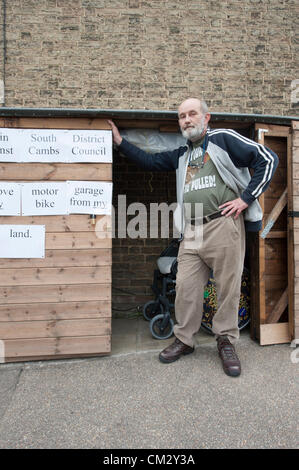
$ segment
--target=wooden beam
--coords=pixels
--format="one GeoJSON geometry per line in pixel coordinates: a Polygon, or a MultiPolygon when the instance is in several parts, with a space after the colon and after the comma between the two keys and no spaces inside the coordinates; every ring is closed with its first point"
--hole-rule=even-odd
{"type": "Polygon", "coordinates": [[[40,285],[81,284],[81,288],[84,288],[83,284],[106,284],[111,281],[111,266],[107,265],[108,266],[90,267],[75,266],[69,267],[52,267],[48,268],[40,267],[35,268],[31,267],[19,268],[6,268],[0,269],[0,283],[1,287],[10,286],[35,286],[40,285]]]}
{"type": "Polygon", "coordinates": [[[277,323],[281,316],[284,311],[288,305],[288,288],[286,288],[276,305],[272,311],[267,317],[267,324],[276,323],[277,323]]]}
{"type": "MultiPolygon", "coordinates": [[[[0,216],[0,224],[19,225],[17,224],[28,225],[45,225],[46,233],[54,232],[95,232],[95,227],[92,223],[92,220],[89,215],[82,215],[76,214],[74,215],[69,215],[57,216],[53,215],[37,216],[0,216]]],[[[96,215],[96,222],[100,222],[104,224],[108,219],[108,215],[96,215]]]]}
{"type": "Polygon", "coordinates": [[[4,305],[12,304],[39,303],[73,302],[105,300],[111,300],[111,283],[105,284],[85,284],[83,289],[81,284],[73,285],[51,285],[0,287],[1,304],[4,305]]]}
{"type": "Polygon", "coordinates": [[[111,334],[111,322],[110,317],[94,319],[89,318],[82,319],[56,320],[58,319],[41,321],[7,322],[0,322],[0,335],[3,340],[12,339],[12,340],[21,339],[46,338],[76,337],[89,336],[106,336],[111,334]]]}
{"type": "Polygon", "coordinates": [[[40,129],[70,129],[103,130],[112,130],[106,119],[102,118],[71,117],[38,117],[40,118],[32,117],[14,117],[11,121],[6,118],[0,118],[0,127],[10,127],[40,129]]]}
{"type": "Polygon", "coordinates": [[[59,181],[73,180],[104,181],[112,181],[112,164],[96,163],[89,164],[85,163],[80,164],[78,163],[24,163],[2,162],[0,164],[0,179],[4,181],[8,180],[17,181],[32,181],[48,180],[59,181]]]}
{"type": "Polygon", "coordinates": [[[103,266],[112,266],[112,248],[98,248],[100,249],[58,250],[45,250],[45,258],[0,258],[0,276],[2,268],[55,268],[75,267],[84,266],[88,267],[103,266]]]}
{"type": "Polygon", "coordinates": [[[110,335],[104,335],[102,336],[72,337],[48,338],[16,339],[5,340],[5,362],[12,362],[13,358],[17,358],[20,362],[26,358],[29,360],[35,360],[38,358],[42,359],[46,356],[50,356],[51,358],[62,357],[72,354],[89,354],[93,355],[99,353],[110,353],[111,349],[111,342],[110,335]]]}
{"type": "Polygon", "coordinates": [[[270,136],[281,137],[287,137],[290,133],[290,127],[286,125],[287,126],[282,125],[270,124],[261,123],[257,123],[256,122],[255,127],[256,130],[261,129],[267,129],[267,136],[272,137],[270,136]]]}
{"type": "Polygon", "coordinates": [[[106,318],[111,317],[111,301],[107,300],[98,300],[96,301],[74,302],[46,303],[32,303],[0,305],[0,330],[2,322],[29,322],[51,320],[93,319],[100,318],[106,318]]]}
{"type": "MultiPolygon", "coordinates": [[[[287,229],[288,237],[287,235],[288,278],[288,313],[289,333],[292,341],[295,337],[295,320],[294,295],[295,263],[294,229],[295,222],[293,217],[287,217],[287,229]]],[[[288,196],[288,211],[294,211],[294,205],[293,200],[295,192],[295,186],[293,176],[293,159],[295,156],[295,150],[292,152],[292,134],[290,134],[287,139],[287,174],[288,196]]]]}
{"type": "Polygon", "coordinates": [[[278,238],[287,238],[287,231],[270,231],[266,236],[265,238],[269,239],[278,238]]]}
{"type": "Polygon", "coordinates": [[[261,238],[266,238],[267,235],[273,226],[275,222],[279,216],[286,205],[287,203],[287,187],[272,210],[268,218],[264,228],[261,234],[261,238]]]}
{"type": "MultiPolygon", "coordinates": [[[[266,293],[265,272],[266,244],[264,238],[258,237],[258,250],[257,254],[258,258],[258,277],[257,288],[259,292],[258,299],[259,303],[258,308],[256,312],[258,318],[257,319],[255,327],[257,337],[259,337],[260,331],[259,325],[266,322],[266,293]]],[[[255,130],[256,136],[258,143],[264,145],[264,132],[261,131],[261,127],[255,123],[255,130]]],[[[265,195],[264,193],[259,197],[259,202],[263,213],[265,213],[265,195]]],[[[262,230],[265,227],[263,218],[262,223],[262,230]]],[[[268,131],[266,126],[262,128],[268,131]]]]}
{"type": "Polygon", "coordinates": [[[264,324],[260,325],[260,345],[281,344],[285,343],[289,343],[291,340],[289,332],[289,325],[287,321],[283,323],[269,324],[264,324]]]}

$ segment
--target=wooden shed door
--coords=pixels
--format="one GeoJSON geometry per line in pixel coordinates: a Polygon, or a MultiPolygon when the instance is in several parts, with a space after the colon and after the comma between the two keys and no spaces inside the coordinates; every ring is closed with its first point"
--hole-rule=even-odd
{"type": "MultiPolygon", "coordinates": [[[[5,345],[5,362],[42,359],[52,359],[109,353],[111,348],[111,238],[96,237],[95,227],[89,215],[77,215],[0,217],[0,224],[28,225],[32,224],[45,225],[46,239],[44,259],[0,259],[0,338],[5,345]]],[[[95,163],[0,163],[0,181],[64,181],[68,180],[95,181],[112,181],[112,165],[95,163]]],[[[0,127],[67,129],[108,129],[106,121],[101,119],[37,118],[16,118],[12,119],[0,119],[0,127]]]]}
{"type": "Polygon", "coordinates": [[[294,258],[294,276],[293,280],[294,286],[294,307],[293,324],[294,334],[291,339],[299,339],[299,121],[292,121],[292,170],[293,196],[291,201],[293,210],[296,215],[291,221],[293,230],[294,258]]]}
{"type": "Polygon", "coordinates": [[[272,125],[256,124],[256,141],[272,149],[279,157],[279,165],[268,189],[259,199],[264,213],[263,230],[254,236],[254,241],[251,245],[252,278],[251,299],[251,336],[258,339],[261,345],[290,342],[294,335],[293,278],[294,267],[293,262],[293,218],[287,216],[292,209],[292,176],[291,153],[291,131],[289,127],[272,125]]]}

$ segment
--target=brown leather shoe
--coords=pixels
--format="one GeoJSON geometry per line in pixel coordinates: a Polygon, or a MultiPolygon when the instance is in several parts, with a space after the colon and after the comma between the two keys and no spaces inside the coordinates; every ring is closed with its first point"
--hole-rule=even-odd
{"type": "Polygon", "coordinates": [[[241,366],[240,361],[235,351],[234,347],[229,340],[227,336],[219,336],[217,339],[217,343],[219,355],[222,361],[223,368],[225,373],[230,376],[236,377],[241,374],[241,366]]]}
{"type": "Polygon", "coordinates": [[[163,363],[169,363],[173,362],[177,360],[183,355],[191,354],[195,349],[181,342],[177,337],[174,342],[169,346],[162,351],[159,356],[159,360],[163,363]]]}

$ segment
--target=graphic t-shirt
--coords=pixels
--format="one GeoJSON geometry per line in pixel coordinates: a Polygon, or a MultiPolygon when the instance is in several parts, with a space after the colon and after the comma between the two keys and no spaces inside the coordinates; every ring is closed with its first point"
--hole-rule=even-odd
{"type": "Polygon", "coordinates": [[[203,150],[200,146],[201,142],[198,144],[193,144],[193,150],[190,156],[189,163],[187,170],[186,179],[184,189],[184,203],[191,203],[191,218],[198,216],[195,212],[195,203],[203,203],[203,216],[219,211],[219,205],[237,198],[236,194],[225,184],[212,160],[206,151],[203,157],[203,150]]]}

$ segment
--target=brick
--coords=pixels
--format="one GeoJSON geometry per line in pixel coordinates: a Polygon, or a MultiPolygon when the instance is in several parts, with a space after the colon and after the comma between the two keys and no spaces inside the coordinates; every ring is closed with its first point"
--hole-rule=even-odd
{"type": "MultiPolygon", "coordinates": [[[[208,10],[203,11],[198,2],[188,2],[188,10],[183,2],[167,1],[113,0],[40,1],[38,11],[33,0],[11,0],[7,5],[7,29],[8,39],[7,82],[19,91],[30,106],[41,107],[40,97],[46,95],[48,84],[54,77],[50,66],[59,63],[64,66],[63,73],[59,72],[61,88],[47,97],[48,107],[58,102],[71,106],[155,109],[176,109],[179,101],[191,93],[207,95],[221,92],[225,97],[221,100],[211,96],[210,101],[216,104],[216,111],[231,112],[237,108],[232,100],[235,90],[240,90],[244,80],[247,84],[242,101],[238,96],[239,112],[247,112],[253,108],[246,98],[250,92],[263,93],[263,83],[248,80],[248,72],[252,70],[252,77],[260,78],[266,75],[284,80],[286,74],[297,78],[295,47],[294,1],[283,4],[278,0],[269,2],[243,1],[211,2],[208,10]],[[43,69],[31,90],[23,90],[23,79],[33,62],[41,65],[43,69]],[[59,90],[71,81],[84,95],[84,99],[76,94],[61,101],[59,90]],[[100,94],[101,101],[95,102],[95,94],[91,91],[104,83],[106,88],[100,94]],[[79,65],[74,75],[67,66],[79,65]],[[221,85],[214,82],[217,77],[222,79],[221,85]],[[127,92],[138,87],[139,93],[127,92]],[[212,49],[206,47],[207,42],[214,45],[212,49]],[[149,82],[155,85],[150,92],[149,82]],[[160,42],[165,35],[168,41],[160,42]],[[22,15],[17,13],[22,7],[22,15]],[[242,63],[242,54],[246,60],[242,63]]],[[[275,86],[276,96],[263,95],[263,107],[269,109],[274,106],[280,109],[280,114],[288,114],[293,109],[290,100],[290,90],[286,91],[284,83],[275,86]],[[278,97],[283,96],[282,102],[278,97]]],[[[11,94],[7,96],[7,106],[15,106],[17,97],[11,94]]]]}

